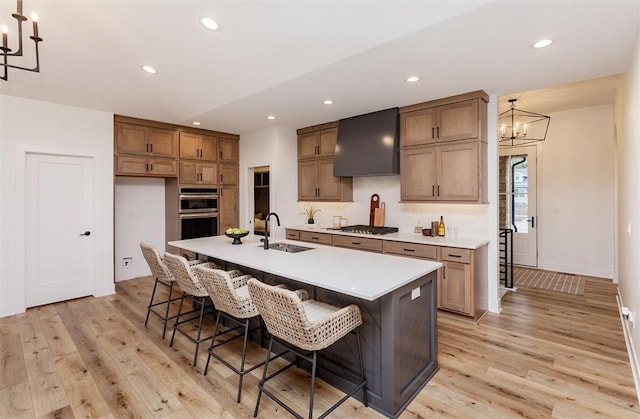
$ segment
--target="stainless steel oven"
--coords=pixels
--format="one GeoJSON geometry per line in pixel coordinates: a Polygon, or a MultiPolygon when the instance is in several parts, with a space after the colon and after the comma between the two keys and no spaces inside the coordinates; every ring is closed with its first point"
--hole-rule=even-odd
{"type": "Polygon", "coordinates": [[[179,214],[197,213],[216,212],[218,211],[218,201],[219,197],[217,188],[181,188],[179,196],[179,214]]]}
{"type": "Polygon", "coordinates": [[[179,214],[180,238],[181,240],[204,237],[214,236],[218,235],[218,212],[199,212],[201,213],[179,214]]]}
{"type": "Polygon", "coordinates": [[[218,199],[219,201],[218,189],[214,188],[181,188],[179,195],[179,227],[181,240],[188,239],[212,236],[218,235],[218,199]]]}

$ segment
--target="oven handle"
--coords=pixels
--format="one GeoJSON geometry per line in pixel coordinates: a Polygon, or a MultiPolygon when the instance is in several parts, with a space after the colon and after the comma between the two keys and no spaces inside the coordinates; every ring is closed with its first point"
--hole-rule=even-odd
{"type": "Polygon", "coordinates": [[[179,197],[180,200],[197,199],[217,199],[219,198],[219,194],[180,194],[179,197]]]}
{"type": "Polygon", "coordinates": [[[204,213],[200,213],[184,214],[185,213],[179,214],[179,218],[181,219],[188,218],[205,218],[218,217],[220,213],[216,212],[208,212],[204,213]]]}

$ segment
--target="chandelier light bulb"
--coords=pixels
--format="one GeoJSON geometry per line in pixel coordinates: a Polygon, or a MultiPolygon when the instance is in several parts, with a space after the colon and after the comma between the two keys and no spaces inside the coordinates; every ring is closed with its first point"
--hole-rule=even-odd
{"type": "Polygon", "coordinates": [[[31,17],[32,21],[37,23],[39,18],[37,13],[36,12],[32,12],[31,17]]]}
{"type": "Polygon", "coordinates": [[[7,34],[8,32],[8,28],[6,24],[3,24],[1,27],[2,32],[3,34],[7,34]]]}

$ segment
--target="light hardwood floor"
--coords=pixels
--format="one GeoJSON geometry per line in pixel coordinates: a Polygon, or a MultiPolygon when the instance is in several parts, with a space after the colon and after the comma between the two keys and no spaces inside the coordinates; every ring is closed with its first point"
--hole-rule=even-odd
{"type": "MultiPolygon", "coordinates": [[[[0,418],[29,417],[57,417],[243,418],[252,417],[260,368],[245,379],[242,404],[235,404],[237,377],[219,363],[212,364],[207,377],[201,375],[207,352],[202,350],[197,367],[191,368],[193,346],[179,335],[172,349],[161,338],[161,323],[153,316],[147,329],[143,324],[152,284],[150,277],[117,283],[117,295],[101,298],[86,298],[30,309],[26,313],[0,319],[0,418]]],[[[636,396],[615,301],[616,286],[606,281],[588,278],[584,297],[522,288],[504,297],[502,314],[488,314],[477,324],[447,315],[440,315],[438,336],[440,370],[403,414],[401,418],[452,417],[478,417],[495,418],[518,417],[640,417],[636,396]]],[[[287,393],[291,403],[304,412],[308,395],[306,375],[294,369],[277,381],[278,394],[287,393]]],[[[382,416],[350,399],[331,416],[339,418],[376,418],[382,416]]],[[[316,395],[319,410],[342,394],[320,382],[316,395]]],[[[267,398],[263,398],[259,418],[286,418],[287,414],[267,398]]],[[[263,358],[264,350],[251,344],[249,360],[253,363],[263,358]]],[[[238,356],[236,347],[228,350],[228,357],[238,356]]]]}

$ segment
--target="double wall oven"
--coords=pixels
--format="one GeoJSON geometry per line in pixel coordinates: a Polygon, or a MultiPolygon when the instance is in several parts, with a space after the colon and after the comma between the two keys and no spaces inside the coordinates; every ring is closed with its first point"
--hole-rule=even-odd
{"type": "Polygon", "coordinates": [[[218,216],[219,218],[218,204],[219,200],[218,189],[214,188],[180,188],[178,198],[179,239],[190,239],[218,235],[218,216]]]}

